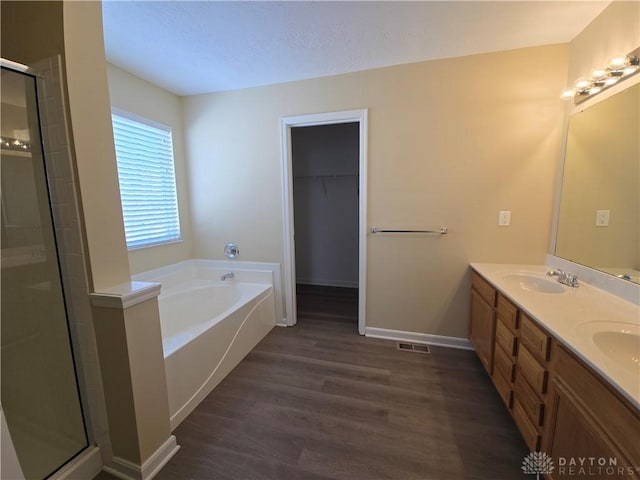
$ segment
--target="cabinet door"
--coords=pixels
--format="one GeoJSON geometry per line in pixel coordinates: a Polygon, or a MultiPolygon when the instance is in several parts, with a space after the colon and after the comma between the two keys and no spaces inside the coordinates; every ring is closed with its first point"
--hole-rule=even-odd
{"type": "Polygon", "coordinates": [[[492,374],[494,341],[495,331],[495,314],[493,306],[489,305],[473,288],[471,294],[471,310],[469,332],[469,338],[475,348],[476,352],[485,368],[490,375],[492,374]]]}
{"type": "Polygon", "coordinates": [[[639,475],[615,445],[596,419],[584,408],[583,403],[571,390],[560,377],[556,377],[551,383],[549,395],[550,419],[543,448],[546,454],[553,458],[555,469],[547,478],[551,480],[570,479],[639,479],[639,475]]]}

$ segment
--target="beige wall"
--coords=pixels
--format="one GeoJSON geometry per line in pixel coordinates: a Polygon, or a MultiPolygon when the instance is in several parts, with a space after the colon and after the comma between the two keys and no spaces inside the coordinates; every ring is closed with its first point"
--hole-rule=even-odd
{"type": "Polygon", "coordinates": [[[61,54],[64,49],[64,39],[62,27],[63,1],[34,1],[28,2],[6,1],[0,3],[0,18],[4,19],[0,31],[1,39],[0,44],[2,58],[29,65],[40,60],[61,54]],[[42,42],[40,38],[46,38],[47,42],[42,42]]]}
{"type": "Polygon", "coordinates": [[[65,2],[63,7],[66,68],[70,117],[72,127],[75,156],[84,220],[93,289],[99,291],[130,280],[130,274],[125,240],[110,112],[102,27],[101,2],[65,2]]]}
{"type": "Polygon", "coordinates": [[[129,264],[133,274],[188,259],[192,257],[192,246],[188,190],[183,138],[182,111],[180,98],[113,65],[108,64],[107,69],[110,99],[112,106],[170,127],[172,132],[175,168],[182,242],[133,250],[129,251],[129,264]]]}
{"type": "MultiPolygon", "coordinates": [[[[64,2],[64,33],[70,116],[87,245],[94,292],[100,292],[116,285],[130,282],[130,274],[121,207],[110,111],[110,105],[102,30],[101,2],[64,2]]],[[[124,310],[93,307],[93,317],[104,385],[108,420],[114,455],[132,463],[132,468],[139,468],[169,437],[169,417],[157,302],[155,298],[144,303],[124,310]]]]}
{"type": "Polygon", "coordinates": [[[109,425],[115,456],[141,466],[170,437],[169,412],[165,373],[157,299],[154,298],[122,310],[115,308],[93,307],[103,380],[107,393],[107,405],[109,425]]]}
{"type": "Polygon", "coordinates": [[[625,55],[640,45],[640,1],[614,1],[589,25],[570,43],[570,51],[568,75],[568,81],[570,85],[578,78],[589,74],[594,68],[607,66],[609,59],[616,56],[625,55]]]}
{"type": "Polygon", "coordinates": [[[124,310],[126,333],[126,342],[127,346],[134,400],[135,414],[140,453],[143,462],[149,459],[166,442],[170,435],[170,417],[165,369],[157,298],[146,301],[124,310]]]}
{"type": "Polygon", "coordinates": [[[469,261],[539,263],[544,259],[551,221],[553,184],[558,155],[564,105],[557,97],[566,81],[567,45],[557,45],[413,64],[258,88],[184,98],[186,149],[189,165],[195,257],[222,258],[222,246],[228,241],[238,242],[244,260],[283,262],[281,173],[279,120],[280,116],[363,108],[369,108],[369,225],[385,226],[446,225],[451,233],[444,237],[368,237],[367,326],[463,337],[467,334],[469,261]],[[512,210],[512,227],[497,227],[498,210],[512,210]]]}
{"type": "Polygon", "coordinates": [[[114,455],[140,465],[141,461],[134,404],[133,383],[131,377],[131,368],[126,339],[127,335],[124,318],[124,312],[116,309],[102,308],[93,308],[93,317],[98,343],[98,350],[102,367],[101,373],[106,392],[106,402],[109,427],[114,455]]]}

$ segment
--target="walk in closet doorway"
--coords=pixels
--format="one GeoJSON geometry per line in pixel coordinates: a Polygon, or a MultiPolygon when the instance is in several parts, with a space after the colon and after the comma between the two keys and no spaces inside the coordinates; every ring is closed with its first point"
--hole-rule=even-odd
{"type": "Polygon", "coordinates": [[[359,124],[355,122],[314,126],[293,127],[291,132],[295,246],[297,321],[305,318],[357,324],[358,282],[358,222],[359,156],[359,124]]]}
{"type": "Polygon", "coordinates": [[[366,110],[282,118],[283,144],[283,155],[285,246],[285,297],[288,325],[293,325],[301,318],[312,316],[317,319],[351,322],[358,327],[358,332],[364,334],[365,323],[366,225],[366,110]]]}

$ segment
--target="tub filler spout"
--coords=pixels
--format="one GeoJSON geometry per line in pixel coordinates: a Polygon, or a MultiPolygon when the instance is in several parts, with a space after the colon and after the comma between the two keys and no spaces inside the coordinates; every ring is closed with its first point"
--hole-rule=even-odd
{"type": "Polygon", "coordinates": [[[228,272],[220,276],[220,280],[223,281],[234,278],[234,273],[232,272],[228,272]]]}

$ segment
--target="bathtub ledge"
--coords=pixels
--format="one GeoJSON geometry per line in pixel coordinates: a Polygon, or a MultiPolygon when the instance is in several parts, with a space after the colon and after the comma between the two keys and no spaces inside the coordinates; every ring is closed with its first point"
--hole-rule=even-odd
{"type": "Polygon", "coordinates": [[[93,306],[100,307],[123,309],[142,303],[159,295],[161,288],[161,284],[154,282],[132,281],[108,288],[100,292],[94,292],[90,293],[91,302],[93,306]]]}

